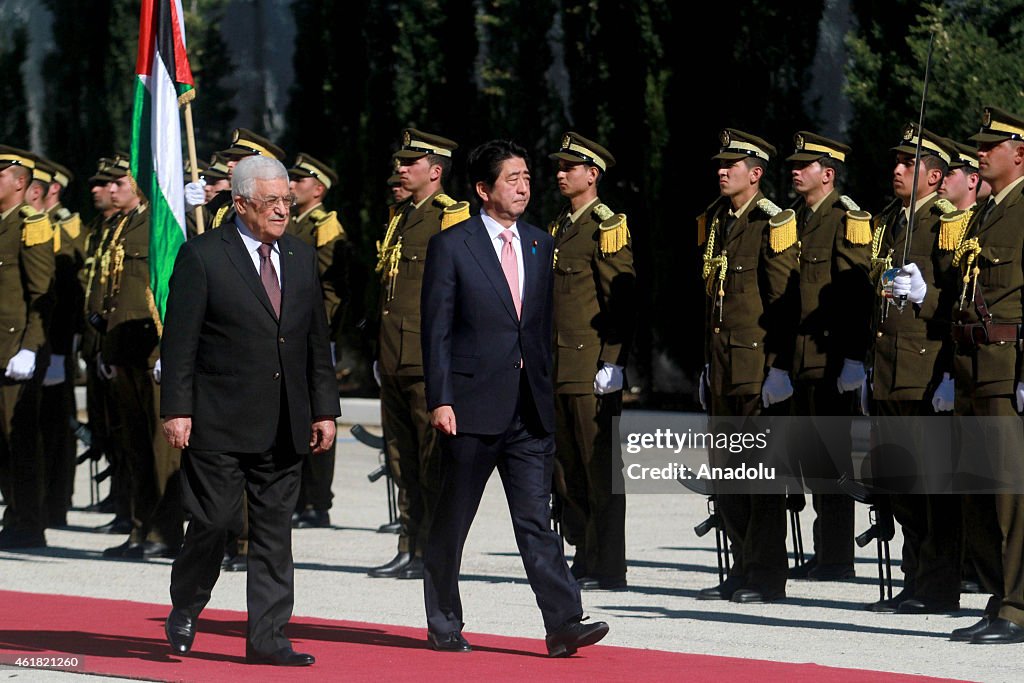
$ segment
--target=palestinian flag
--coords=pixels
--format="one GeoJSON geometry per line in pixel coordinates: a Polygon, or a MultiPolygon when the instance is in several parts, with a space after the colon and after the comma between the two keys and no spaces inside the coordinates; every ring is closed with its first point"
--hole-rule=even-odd
{"type": "Polygon", "coordinates": [[[186,239],[184,207],[182,150],[179,105],[194,98],[194,82],[185,47],[184,17],[181,0],[142,0],[132,131],[131,156],[132,173],[151,205],[150,281],[156,308],[162,321],[166,304],[170,276],[179,247],[186,239]]]}

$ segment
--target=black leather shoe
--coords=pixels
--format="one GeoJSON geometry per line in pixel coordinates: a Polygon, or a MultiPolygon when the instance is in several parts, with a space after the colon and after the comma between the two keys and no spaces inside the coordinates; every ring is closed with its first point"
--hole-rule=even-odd
{"type": "Polygon", "coordinates": [[[310,666],[315,663],[315,657],[309,654],[296,652],[292,647],[284,647],[269,655],[261,655],[247,652],[246,659],[246,664],[261,664],[277,666],[288,666],[293,667],[306,666],[310,666]]]}
{"type": "Polygon", "coordinates": [[[983,631],[988,628],[992,621],[988,616],[984,616],[983,618],[971,626],[957,629],[951,632],[950,637],[950,641],[965,642],[969,642],[973,639],[974,635],[983,631]]]}
{"type": "Polygon", "coordinates": [[[132,530],[132,525],[131,520],[125,517],[116,517],[109,522],[94,529],[97,533],[105,533],[115,535],[129,534],[132,530]]]}
{"type": "Polygon", "coordinates": [[[414,557],[411,561],[404,566],[398,573],[397,578],[402,579],[409,579],[420,580],[424,578],[424,567],[422,558],[418,557],[414,557]]]}
{"type": "Polygon", "coordinates": [[[195,636],[195,621],[183,610],[174,607],[169,614],[165,622],[165,635],[174,652],[178,654],[185,654],[191,649],[195,636]]]}
{"type": "Polygon", "coordinates": [[[222,562],[222,570],[230,572],[243,572],[247,571],[247,555],[241,554],[236,554],[231,556],[226,556],[222,562]]]}
{"type": "Polygon", "coordinates": [[[818,567],[816,557],[812,555],[803,563],[789,570],[789,578],[794,579],[807,579],[810,572],[818,567]]]}
{"type": "Polygon", "coordinates": [[[900,603],[895,611],[899,614],[945,614],[959,611],[960,605],[958,600],[936,600],[911,598],[900,603]]]}
{"type": "Polygon", "coordinates": [[[4,528],[0,533],[0,550],[36,548],[45,547],[47,544],[43,532],[33,532],[16,529],[4,528]]]}
{"type": "Polygon", "coordinates": [[[768,591],[755,587],[746,587],[736,590],[732,595],[731,602],[744,604],[763,603],[768,603],[786,599],[785,590],[775,591],[768,591]]]}
{"type": "Polygon", "coordinates": [[[428,641],[430,648],[436,651],[449,652],[471,652],[472,648],[466,639],[458,631],[454,631],[447,634],[440,635],[432,632],[428,632],[428,641]]]}
{"type": "Polygon", "coordinates": [[[401,524],[398,520],[394,522],[392,522],[380,525],[377,530],[377,533],[394,533],[396,534],[401,532],[401,524]]]}
{"type": "Polygon", "coordinates": [[[1024,627],[1006,619],[997,617],[985,628],[974,634],[970,641],[973,644],[1007,644],[1024,643],[1024,627]]]}
{"type": "Polygon", "coordinates": [[[856,576],[854,567],[852,565],[838,564],[819,564],[809,570],[806,578],[815,581],[842,581],[852,579],[856,576]]]}
{"type": "Polygon", "coordinates": [[[578,560],[574,558],[573,563],[570,568],[570,570],[574,578],[581,580],[585,578],[588,574],[586,564],[582,559],[578,560]]]}
{"type": "Polygon", "coordinates": [[[601,590],[612,591],[627,589],[627,582],[624,577],[614,578],[583,577],[577,581],[581,590],[601,590]]]}
{"type": "Polygon", "coordinates": [[[392,560],[383,565],[369,569],[367,573],[370,577],[379,578],[396,578],[404,567],[409,564],[412,559],[412,554],[407,552],[399,552],[392,560]]]}
{"type": "Polygon", "coordinates": [[[742,585],[739,578],[729,577],[722,583],[717,586],[700,590],[696,597],[699,600],[730,600],[735,592],[742,585]]]}
{"type": "Polygon", "coordinates": [[[293,525],[296,528],[329,528],[331,525],[329,512],[325,510],[320,510],[308,509],[300,513],[298,518],[293,525]]]}
{"type": "Polygon", "coordinates": [[[975,594],[982,592],[978,582],[973,580],[962,580],[960,583],[960,593],[975,594]]]}
{"type": "Polygon", "coordinates": [[[140,544],[136,544],[135,547],[130,548],[125,552],[124,557],[131,559],[152,559],[170,556],[169,547],[165,544],[152,541],[145,541],[140,544]]]}
{"type": "Polygon", "coordinates": [[[139,550],[139,556],[141,556],[141,544],[127,539],[125,542],[119,545],[105,549],[102,554],[104,558],[113,559],[119,559],[129,557],[129,553],[139,550]]]}
{"type": "Polygon", "coordinates": [[[573,655],[579,648],[595,644],[607,635],[609,628],[607,622],[595,622],[585,625],[580,619],[568,621],[554,632],[548,634],[545,639],[549,657],[567,657],[573,655]]]}
{"type": "Polygon", "coordinates": [[[912,594],[910,590],[905,588],[889,599],[880,600],[865,606],[865,610],[877,613],[896,613],[900,604],[913,598],[912,594]]]}

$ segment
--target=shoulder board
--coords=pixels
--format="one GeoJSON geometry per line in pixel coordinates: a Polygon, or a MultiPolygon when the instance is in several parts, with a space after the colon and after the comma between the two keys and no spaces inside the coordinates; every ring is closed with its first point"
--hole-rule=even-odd
{"type": "Polygon", "coordinates": [[[603,255],[608,255],[616,253],[629,243],[631,235],[628,228],[626,215],[621,213],[610,216],[599,224],[599,247],[603,255]]]}
{"type": "Polygon", "coordinates": [[[52,241],[53,237],[53,231],[51,223],[48,217],[45,213],[37,213],[30,207],[27,206],[22,208],[20,212],[24,219],[23,223],[22,240],[26,247],[31,247],[52,241]]]}
{"type": "Polygon", "coordinates": [[[141,215],[142,214],[146,211],[148,207],[148,203],[144,202],[139,204],[135,211],[137,215],[141,215]]]}
{"type": "Polygon", "coordinates": [[[57,217],[60,221],[64,221],[71,217],[71,213],[66,207],[60,207],[56,212],[57,217]]]}
{"type": "MultiPolygon", "coordinates": [[[[470,204],[466,201],[456,202],[453,199],[451,204],[446,206],[442,212],[441,229],[445,230],[454,225],[470,218],[470,204]]],[[[443,196],[450,200],[446,195],[439,195],[439,197],[443,196]]]]}
{"type": "Polygon", "coordinates": [[[81,232],[81,222],[79,214],[75,213],[76,214],[70,214],[61,220],[59,224],[64,231],[73,239],[77,239],[81,232]]]}
{"type": "Polygon", "coordinates": [[[312,220],[317,223],[321,222],[328,214],[323,208],[318,208],[313,210],[310,214],[312,220]]]}
{"type": "Polygon", "coordinates": [[[797,236],[796,213],[791,209],[782,210],[767,199],[763,199],[758,202],[758,207],[770,215],[769,246],[774,253],[781,253],[796,243],[797,236]],[[769,213],[771,209],[762,206],[762,201],[774,208],[774,213],[769,213]]]}
{"type": "MultiPolygon", "coordinates": [[[[761,198],[756,204],[756,206],[770,217],[774,217],[783,210],[768,198],[761,198]]],[[[795,219],[795,212],[794,214],[794,221],[795,219]]],[[[792,210],[788,210],[792,213],[792,210]]]]}
{"type": "Polygon", "coordinates": [[[212,223],[212,227],[215,228],[220,226],[229,210],[233,207],[230,203],[219,208],[213,217],[212,223]]]}
{"type": "Polygon", "coordinates": [[[593,209],[592,213],[598,220],[600,222],[606,221],[614,215],[614,212],[606,205],[602,203],[598,203],[593,209]]]}
{"type": "Polygon", "coordinates": [[[344,237],[344,230],[337,216],[335,211],[327,212],[321,210],[316,210],[313,215],[316,226],[316,247],[320,248],[336,239],[344,237]],[[318,219],[316,215],[317,211],[321,214],[318,219]]]}
{"type": "Polygon", "coordinates": [[[434,197],[433,202],[435,205],[441,208],[446,208],[456,204],[456,200],[444,193],[440,193],[434,197]]]}
{"type": "Polygon", "coordinates": [[[846,224],[845,229],[845,240],[851,244],[858,245],[866,245],[871,243],[872,239],[872,217],[870,213],[856,209],[851,209],[846,212],[845,219],[846,224]]]}
{"type": "Polygon", "coordinates": [[[957,208],[948,200],[944,198],[938,198],[934,204],[934,208],[943,214],[948,214],[957,211],[957,208]]]}
{"type": "Polygon", "coordinates": [[[846,195],[839,196],[838,202],[848,211],[857,212],[861,211],[860,207],[856,203],[853,199],[846,195]]]}

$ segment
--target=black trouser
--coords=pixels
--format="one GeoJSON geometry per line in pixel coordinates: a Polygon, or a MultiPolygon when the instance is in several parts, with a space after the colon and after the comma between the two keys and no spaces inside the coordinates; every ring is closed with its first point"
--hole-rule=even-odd
{"type": "Polygon", "coordinates": [[[44,469],[41,457],[41,442],[38,425],[40,396],[40,372],[31,380],[15,382],[6,378],[0,378],[0,487],[6,506],[3,517],[3,528],[33,534],[42,534],[46,525],[44,505],[44,469]]]}
{"type": "Polygon", "coordinates": [[[66,364],[66,380],[57,385],[41,387],[40,423],[43,448],[43,461],[45,469],[47,527],[63,521],[71,504],[76,464],[76,440],[69,420],[76,415],[74,394],[73,373],[66,364]]]}
{"type": "Polygon", "coordinates": [[[547,631],[552,632],[569,620],[582,615],[580,592],[563,555],[561,538],[550,528],[550,498],[555,446],[554,437],[528,425],[535,423],[530,417],[528,389],[524,380],[520,388],[520,406],[505,433],[496,435],[473,435],[460,432],[456,437],[442,437],[442,489],[425,554],[424,591],[428,630],[441,635],[463,629],[463,614],[458,582],[464,545],[486,484],[493,470],[497,468],[502,481],[520,554],[547,631]]]}
{"type": "Polygon", "coordinates": [[[278,437],[278,443],[286,445],[263,453],[231,453],[185,449],[182,461],[184,508],[191,516],[181,552],[173,564],[170,590],[173,605],[196,618],[207,603],[218,577],[228,532],[240,532],[243,489],[247,493],[249,529],[247,587],[248,626],[247,631],[247,654],[268,655],[290,644],[282,632],[292,613],[294,594],[294,571],[291,550],[291,516],[297,499],[302,456],[293,452],[289,440],[278,437]]]}

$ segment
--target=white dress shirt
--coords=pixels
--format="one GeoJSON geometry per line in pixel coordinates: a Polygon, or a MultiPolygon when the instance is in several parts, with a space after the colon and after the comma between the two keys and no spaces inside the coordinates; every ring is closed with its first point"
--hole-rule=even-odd
{"type": "MultiPolygon", "coordinates": [[[[259,252],[259,248],[263,243],[256,239],[241,218],[236,215],[235,224],[250,257],[252,261],[258,277],[260,276],[260,268],[261,258],[259,252]]],[[[281,284],[280,250],[276,240],[271,245],[271,253],[270,257],[276,273],[279,287],[281,284]]]]}
{"type": "MultiPolygon", "coordinates": [[[[491,239],[499,264],[501,263],[501,252],[505,242],[500,235],[506,228],[487,215],[482,209],[481,216],[484,225],[491,239]]],[[[511,243],[516,254],[519,286],[520,301],[522,301],[525,284],[525,274],[523,256],[523,251],[517,225],[513,224],[509,229],[513,232],[514,237],[511,243]]]]}

